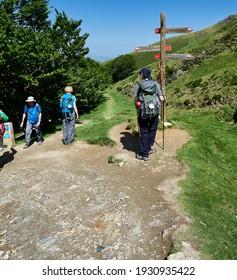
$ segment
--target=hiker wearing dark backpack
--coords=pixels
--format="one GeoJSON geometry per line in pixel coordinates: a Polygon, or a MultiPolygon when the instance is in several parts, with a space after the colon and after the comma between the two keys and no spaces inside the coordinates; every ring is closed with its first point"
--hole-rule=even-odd
{"type": "Polygon", "coordinates": [[[24,149],[28,148],[30,145],[30,140],[31,134],[33,130],[36,132],[38,144],[41,145],[42,143],[42,134],[40,126],[41,122],[42,114],[41,108],[40,106],[32,96],[29,96],[27,100],[25,100],[26,104],[24,107],[24,111],[22,117],[22,121],[20,125],[21,128],[23,128],[25,118],[27,117],[26,129],[25,134],[25,144],[24,149]]]}
{"type": "Polygon", "coordinates": [[[140,141],[139,152],[136,156],[137,159],[146,161],[149,160],[149,155],[154,153],[157,151],[152,147],[155,141],[156,134],[158,126],[159,116],[159,101],[163,102],[164,98],[160,86],[156,81],[152,80],[151,74],[151,70],[145,67],[141,69],[139,73],[142,80],[138,82],[135,87],[134,98],[135,96],[135,104],[137,111],[138,122],[140,137],[140,141]]]}
{"type": "Polygon", "coordinates": [[[63,142],[65,145],[69,145],[73,143],[75,132],[75,122],[77,118],[78,120],[78,110],[76,104],[76,98],[73,94],[72,96],[73,88],[70,86],[66,86],[64,91],[66,92],[63,95],[60,100],[60,106],[62,114],[63,135],[63,142]]]}

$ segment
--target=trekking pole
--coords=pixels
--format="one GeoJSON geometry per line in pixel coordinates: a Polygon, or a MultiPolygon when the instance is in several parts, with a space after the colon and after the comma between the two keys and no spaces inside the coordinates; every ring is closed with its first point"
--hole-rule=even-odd
{"type": "Polygon", "coordinates": [[[163,104],[162,116],[163,122],[163,127],[162,125],[163,129],[163,143],[162,148],[164,151],[164,137],[165,123],[165,101],[164,99],[163,104]]]}
{"type": "Polygon", "coordinates": [[[139,114],[138,110],[136,110],[137,112],[137,120],[138,134],[138,139],[140,145],[140,139],[141,135],[140,131],[139,118],[139,114]]]}
{"type": "Polygon", "coordinates": [[[164,119],[165,113],[164,115],[165,105],[165,100],[162,104],[161,109],[161,114],[162,130],[162,147],[156,140],[155,142],[163,151],[164,149],[164,135],[165,123],[164,119]]]}

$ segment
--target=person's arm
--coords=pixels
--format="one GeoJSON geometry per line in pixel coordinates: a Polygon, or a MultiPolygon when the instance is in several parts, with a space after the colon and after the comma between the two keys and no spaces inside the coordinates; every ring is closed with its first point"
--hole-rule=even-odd
{"type": "Polygon", "coordinates": [[[134,94],[134,103],[136,108],[138,109],[137,104],[137,103],[139,100],[138,101],[139,90],[139,86],[140,85],[136,84],[134,94]]]}
{"type": "Polygon", "coordinates": [[[37,126],[40,126],[42,117],[42,112],[39,112],[39,119],[37,123],[37,126]]]}
{"type": "Polygon", "coordinates": [[[78,119],[79,118],[78,111],[76,103],[76,101],[74,101],[74,110],[76,115],[76,119],[78,119]]]}
{"type": "Polygon", "coordinates": [[[165,98],[166,97],[164,97],[159,84],[157,82],[157,93],[158,97],[161,102],[164,102],[165,98]]]}
{"type": "Polygon", "coordinates": [[[20,125],[21,129],[23,127],[25,118],[26,118],[26,113],[24,112],[22,116],[22,121],[20,125]]]}
{"type": "Polygon", "coordinates": [[[5,126],[3,121],[1,125],[0,123],[1,127],[0,134],[0,138],[3,138],[3,136],[5,132],[5,126]]]}

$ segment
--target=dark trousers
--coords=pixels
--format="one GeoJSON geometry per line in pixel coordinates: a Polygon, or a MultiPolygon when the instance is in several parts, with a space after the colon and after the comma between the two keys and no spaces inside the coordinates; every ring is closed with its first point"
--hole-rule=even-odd
{"type": "Polygon", "coordinates": [[[141,136],[140,141],[140,155],[148,157],[152,147],[155,141],[156,134],[158,126],[158,120],[159,122],[158,114],[157,116],[150,118],[144,119],[140,116],[138,117],[138,121],[140,128],[140,132],[141,136]]]}

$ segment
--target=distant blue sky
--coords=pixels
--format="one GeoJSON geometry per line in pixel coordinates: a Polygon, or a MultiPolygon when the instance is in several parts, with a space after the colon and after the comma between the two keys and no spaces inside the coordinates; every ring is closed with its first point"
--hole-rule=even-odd
{"type": "MultiPolygon", "coordinates": [[[[82,34],[89,33],[89,37],[86,42],[86,45],[90,50],[89,56],[97,60],[113,58],[133,51],[136,46],[144,46],[160,41],[160,36],[155,34],[154,29],[160,26],[160,13],[164,12],[166,15],[166,27],[190,27],[196,31],[212,26],[230,15],[237,13],[237,0],[200,0],[196,1],[188,0],[92,0],[50,0],[49,7],[53,6],[60,12],[64,11],[70,19],[82,20],[81,29],[82,27],[82,34]]],[[[52,20],[54,13],[52,12],[52,20]]]]}

